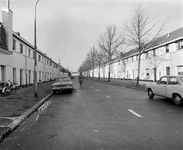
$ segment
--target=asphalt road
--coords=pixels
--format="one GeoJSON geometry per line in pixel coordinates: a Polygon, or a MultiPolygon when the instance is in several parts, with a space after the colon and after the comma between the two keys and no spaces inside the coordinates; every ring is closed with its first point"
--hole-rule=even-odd
{"type": "Polygon", "coordinates": [[[174,105],[173,101],[160,97],[156,97],[152,100],[149,100],[146,92],[116,86],[90,80],[86,80],[83,88],[80,88],[76,78],[74,81],[74,85],[75,89],[72,94],[64,93],[52,96],[43,106],[16,129],[0,146],[0,150],[38,150],[42,149],[47,150],[139,150],[157,150],[183,150],[183,109],[174,105]]]}

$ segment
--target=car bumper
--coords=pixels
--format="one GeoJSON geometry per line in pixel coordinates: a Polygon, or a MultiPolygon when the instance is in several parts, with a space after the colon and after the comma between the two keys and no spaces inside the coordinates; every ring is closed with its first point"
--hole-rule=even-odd
{"type": "Polygon", "coordinates": [[[74,88],[72,87],[55,87],[51,89],[55,91],[68,90],[72,90],[74,88]]]}

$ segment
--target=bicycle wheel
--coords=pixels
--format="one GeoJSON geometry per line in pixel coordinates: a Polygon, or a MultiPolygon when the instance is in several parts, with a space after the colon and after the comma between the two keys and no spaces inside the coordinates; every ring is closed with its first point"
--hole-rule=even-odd
{"type": "Polygon", "coordinates": [[[10,94],[13,95],[16,93],[16,88],[12,88],[10,91],[10,94]]]}
{"type": "Polygon", "coordinates": [[[10,93],[9,92],[6,88],[3,93],[4,98],[5,96],[9,96],[10,93]]]}

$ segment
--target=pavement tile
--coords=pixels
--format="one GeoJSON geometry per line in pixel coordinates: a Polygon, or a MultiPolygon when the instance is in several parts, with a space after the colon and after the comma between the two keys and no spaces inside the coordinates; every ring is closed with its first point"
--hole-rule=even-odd
{"type": "Polygon", "coordinates": [[[0,96],[0,124],[1,126],[2,118],[3,117],[18,117],[36,104],[43,98],[52,92],[51,87],[51,85],[53,82],[54,81],[50,82],[42,83],[38,84],[38,98],[35,98],[34,95],[34,86],[30,86],[23,88],[18,89],[16,94],[14,95],[9,96],[5,97],[0,96]]]}

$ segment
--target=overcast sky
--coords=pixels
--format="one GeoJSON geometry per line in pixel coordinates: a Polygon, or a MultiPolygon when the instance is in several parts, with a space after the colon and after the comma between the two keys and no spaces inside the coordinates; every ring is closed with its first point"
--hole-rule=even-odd
{"type": "MultiPolygon", "coordinates": [[[[59,62],[59,58],[62,65],[72,71],[77,71],[79,67],[85,59],[87,54],[93,46],[97,46],[97,42],[101,34],[105,32],[107,25],[115,24],[119,32],[121,32],[123,27],[123,22],[127,20],[137,6],[141,5],[149,13],[151,18],[155,18],[157,23],[157,27],[161,25],[166,22],[163,32],[165,34],[179,28],[183,26],[183,0],[40,0],[37,6],[37,45],[38,49],[45,53],[50,57],[56,62],[59,62]]],[[[13,31],[20,32],[21,36],[25,39],[32,44],[34,44],[34,10],[35,4],[37,0],[10,0],[10,8],[13,12],[13,31]]],[[[0,0],[0,8],[5,7],[6,5],[6,0],[0,0]]],[[[0,12],[0,17],[3,14],[0,12]]],[[[2,21],[2,17],[1,17],[0,21],[2,21]]]]}

